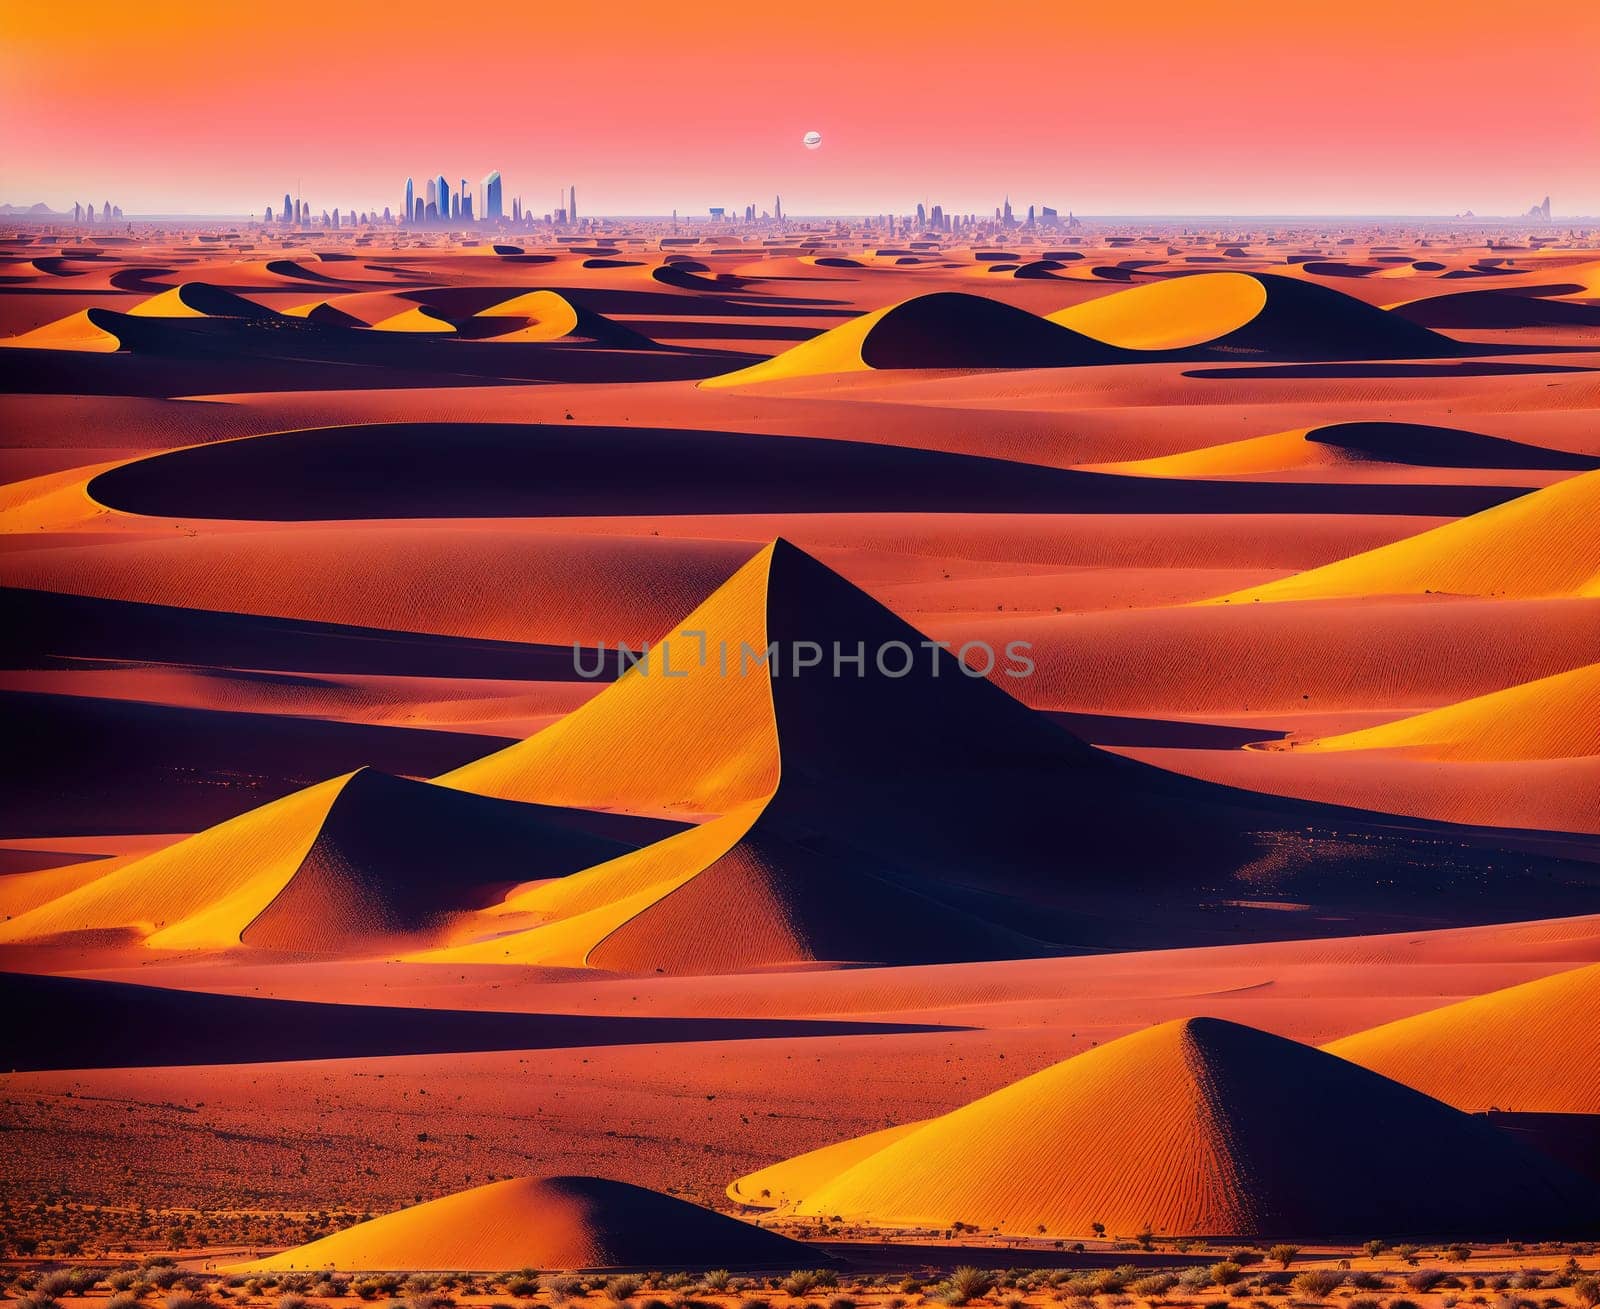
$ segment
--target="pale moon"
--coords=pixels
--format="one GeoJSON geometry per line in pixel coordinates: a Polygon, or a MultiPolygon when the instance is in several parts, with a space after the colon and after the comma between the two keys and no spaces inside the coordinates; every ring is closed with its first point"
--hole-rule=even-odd
{"type": "Polygon", "coordinates": [[[815,150],[819,148],[822,142],[822,137],[820,132],[813,130],[805,133],[803,139],[803,143],[806,148],[810,150],[815,150]]]}

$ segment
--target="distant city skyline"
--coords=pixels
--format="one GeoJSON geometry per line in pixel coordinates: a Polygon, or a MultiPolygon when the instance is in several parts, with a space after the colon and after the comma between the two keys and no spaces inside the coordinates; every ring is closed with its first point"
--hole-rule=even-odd
{"type": "Polygon", "coordinates": [[[1227,11],[1163,0],[1133,9],[1028,5],[991,18],[947,0],[930,0],[910,23],[896,6],[862,9],[845,29],[805,21],[784,10],[709,0],[689,26],[666,8],[631,5],[606,24],[570,7],[505,12],[486,24],[453,20],[430,2],[354,0],[321,14],[312,40],[303,26],[181,0],[142,5],[82,0],[68,21],[41,0],[0,6],[0,154],[6,161],[2,200],[67,209],[85,193],[113,196],[127,213],[259,213],[272,178],[300,178],[304,194],[364,210],[399,206],[398,184],[430,161],[451,162],[451,190],[494,169],[541,215],[575,184],[583,214],[689,213],[783,197],[792,214],[859,214],[935,200],[958,212],[986,212],[999,194],[1087,214],[1522,215],[1548,192],[1555,216],[1600,214],[1600,80],[1589,76],[1583,53],[1600,47],[1600,5],[1556,0],[1533,21],[1512,21],[1489,0],[1421,0],[1409,6],[1347,0],[1333,11],[1244,0],[1227,11]],[[459,95],[419,94],[439,67],[472,70],[459,95]],[[808,130],[822,133],[819,150],[802,145],[808,130]]]}

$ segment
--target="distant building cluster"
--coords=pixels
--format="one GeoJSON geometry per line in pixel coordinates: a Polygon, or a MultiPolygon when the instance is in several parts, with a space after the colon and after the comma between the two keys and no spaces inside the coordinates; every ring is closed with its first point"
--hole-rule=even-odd
{"type": "Polygon", "coordinates": [[[75,201],[73,209],[73,221],[77,224],[93,224],[97,221],[108,223],[123,218],[123,212],[120,206],[114,206],[107,200],[101,209],[98,219],[96,208],[93,203],[85,204],[75,201]]]}
{"type": "Polygon", "coordinates": [[[1547,223],[1551,222],[1551,198],[1547,195],[1542,202],[1531,207],[1525,216],[1535,221],[1547,223]]]}
{"type": "Polygon", "coordinates": [[[513,197],[507,210],[502,174],[492,169],[475,188],[463,177],[454,186],[442,172],[426,180],[420,189],[413,177],[406,178],[403,202],[397,215],[386,206],[381,213],[352,210],[315,211],[307,200],[285,192],[281,208],[267,207],[262,221],[292,227],[317,226],[328,227],[382,225],[406,227],[456,227],[474,225],[529,227],[538,222],[558,226],[578,225],[576,187],[569,187],[554,209],[537,218],[520,197],[513,197]]]}

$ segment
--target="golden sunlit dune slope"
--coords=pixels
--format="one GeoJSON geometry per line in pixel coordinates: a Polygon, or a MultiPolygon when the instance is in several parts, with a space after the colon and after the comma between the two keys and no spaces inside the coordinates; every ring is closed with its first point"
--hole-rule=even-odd
{"type": "Polygon", "coordinates": [[[1317,753],[1375,749],[1400,750],[1422,759],[1492,761],[1573,758],[1600,754],[1600,662],[1369,728],[1291,743],[1294,752],[1317,753]]]}
{"type": "MultiPolygon", "coordinates": [[[[791,1212],[892,1226],[948,1226],[957,1221],[1017,1234],[1087,1235],[1098,1222],[1116,1236],[1152,1229],[1156,1234],[1230,1237],[1404,1235],[1483,1237],[1579,1230],[1595,1217],[1600,1200],[1589,1184],[1480,1121],[1376,1074],[1306,1046],[1223,1020],[1196,1018],[1161,1024],[1076,1056],[910,1131],[827,1178],[805,1186],[791,1212]]],[[[783,1195],[791,1192],[781,1165],[767,1171],[761,1186],[783,1195]]],[[[739,1194],[749,1196],[754,1179],[740,1179],[739,1194]]]]}
{"type": "Polygon", "coordinates": [[[1392,422],[1330,424],[1322,427],[1300,428],[1152,458],[1093,466],[1103,471],[1139,476],[1186,478],[1227,477],[1315,468],[1324,470],[1397,466],[1445,468],[1591,470],[1600,465],[1596,459],[1451,428],[1392,422]]]}
{"type": "Polygon", "coordinates": [[[21,348],[111,353],[119,349],[118,337],[92,321],[89,311],[85,309],[16,336],[0,340],[0,345],[21,348]]]}
{"type": "Polygon", "coordinates": [[[1298,574],[1201,603],[1242,603],[1431,593],[1513,597],[1600,596],[1600,488],[1600,470],[1587,472],[1413,537],[1298,574]]]}
{"type": "Polygon", "coordinates": [[[157,949],[225,949],[246,946],[297,953],[353,954],[431,939],[463,915],[497,900],[511,884],[557,876],[612,858],[629,847],[588,833],[559,811],[495,800],[365,769],[307,788],[114,869],[1,925],[0,941],[36,940],[71,932],[117,930],[132,932],[157,949]]]}
{"type": "Polygon", "coordinates": [[[1168,350],[1203,344],[1236,330],[1253,320],[1267,304],[1266,286],[1259,278],[1243,273],[1221,272],[1176,278],[1134,287],[1079,304],[1049,315],[1050,320],[1111,345],[1133,350],[1168,350]]]}
{"type": "MultiPolygon", "coordinates": [[[[780,540],[758,554],[616,683],[555,726],[440,779],[447,784],[502,797],[574,806],[715,813],[716,819],[560,882],[518,889],[422,958],[434,961],[589,966],[624,972],[710,973],[815,961],[903,963],[1026,956],[1065,950],[1214,938],[1224,914],[1241,930],[1261,895],[1260,868],[1291,869],[1295,897],[1341,905],[1341,914],[1368,912],[1349,870],[1376,857],[1403,857],[1415,871],[1405,885],[1376,895],[1390,914],[1417,896],[1433,915],[1452,902],[1481,919],[1486,901],[1515,895],[1530,859],[1462,848],[1442,861],[1432,842],[1372,830],[1354,844],[1305,834],[1346,829],[1352,818],[1180,778],[1095,750],[1036,714],[796,547],[780,540]],[[1236,882],[1240,905],[1215,906],[1216,887],[1236,882]]],[[[1587,866],[1558,875],[1591,880],[1587,866]]]]}
{"type": "Polygon", "coordinates": [[[1374,1070],[1465,1110],[1600,1114],[1600,967],[1597,963],[1422,1013],[1332,1042],[1325,1050],[1374,1070]]]}
{"type": "Polygon", "coordinates": [[[1196,358],[1345,359],[1425,358],[1458,353],[1461,347],[1449,339],[1331,288],[1276,273],[1214,272],[1171,277],[1078,304],[1050,314],[1048,320],[1115,348],[1136,352],[1189,354],[1196,358]]]}
{"type": "Polygon", "coordinates": [[[946,291],[921,295],[865,314],[756,365],[700,383],[703,388],[721,388],[882,369],[986,369],[1048,367],[1116,362],[1123,352],[1020,309],[981,296],[946,291]]]}
{"type": "Polygon", "coordinates": [[[625,1183],[590,1176],[521,1177],[492,1183],[388,1214],[255,1263],[239,1265],[233,1271],[284,1271],[293,1269],[475,1271],[500,1271],[525,1268],[564,1270],[670,1267],[785,1268],[804,1264],[811,1252],[803,1245],[691,1203],[625,1183]]]}

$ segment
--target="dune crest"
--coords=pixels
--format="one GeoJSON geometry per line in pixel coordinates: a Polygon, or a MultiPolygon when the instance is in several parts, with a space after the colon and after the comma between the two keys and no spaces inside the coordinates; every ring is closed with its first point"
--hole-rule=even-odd
{"type": "Polygon", "coordinates": [[[1266,602],[1430,593],[1507,597],[1600,596],[1600,533],[1593,529],[1600,512],[1600,469],[1579,475],[1410,538],[1280,580],[1201,602],[1206,604],[1266,602]]]}
{"type": "Polygon", "coordinates": [[[526,1268],[572,1271],[658,1268],[784,1268],[815,1263],[815,1254],[799,1243],[674,1197],[619,1181],[583,1176],[517,1177],[466,1190],[382,1216],[266,1259],[234,1266],[230,1271],[261,1272],[315,1269],[350,1271],[501,1271],[526,1268]]]}
{"type": "Polygon", "coordinates": [[[1497,761],[1574,758],[1600,755],[1600,662],[1369,728],[1268,746],[1307,754],[1375,749],[1403,751],[1415,757],[1440,760],[1497,761]]]}
{"type": "MultiPolygon", "coordinates": [[[[799,1193],[788,1212],[892,1226],[948,1226],[956,1220],[1013,1233],[1081,1236],[1102,1222],[1110,1233],[1263,1238],[1308,1233],[1359,1237],[1363,1233],[1502,1238],[1511,1233],[1582,1230],[1598,1204],[1589,1184],[1489,1126],[1409,1088],[1310,1047],[1220,1019],[1194,1018],[1160,1024],[1080,1054],[895,1137],[855,1161],[844,1151],[840,1172],[816,1182],[813,1156],[801,1156],[793,1181],[776,1165],[759,1185],[777,1194],[799,1193]],[[1409,1160],[1408,1176],[1373,1185],[1398,1156],[1409,1160]]],[[[740,1195],[749,1196],[755,1175],[736,1184],[740,1195]]]]}
{"type": "Polygon", "coordinates": [[[1343,1038],[1325,1045],[1325,1050],[1471,1113],[1492,1109],[1539,1113],[1600,1114],[1600,1080],[1591,1075],[1600,1064],[1600,963],[1468,999],[1343,1038]]]}
{"type": "Polygon", "coordinates": [[[0,926],[0,941],[37,940],[78,931],[131,930],[153,948],[223,950],[246,946],[298,954],[361,954],[387,949],[400,942],[434,939],[462,916],[495,902],[515,883],[563,874],[612,858],[628,847],[585,831],[557,811],[494,800],[362,769],[293,794],[118,867],[0,926]]]}

